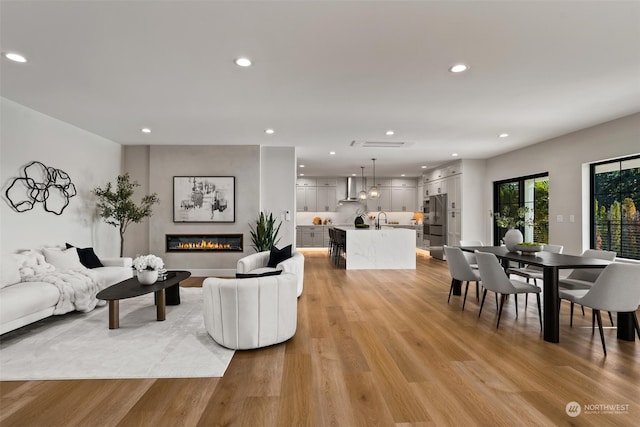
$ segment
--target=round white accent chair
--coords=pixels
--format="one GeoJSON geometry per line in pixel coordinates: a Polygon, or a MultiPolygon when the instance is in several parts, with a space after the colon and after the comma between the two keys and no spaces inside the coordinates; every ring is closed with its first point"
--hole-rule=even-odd
{"type": "Polygon", "coordinates": [[[210,336],[218,343],[227,348],[239,350],[259,348],[283,342],[291,338],[295,334],[297,325],[297,276],[290,273],[283,273],[279,275],[240,279],[218,278],[208,278],[203,281],[204,315],[205,327],[210,336]]]}
{"type": "Polygon", "coordinates": [[[297,296],[301,295],[303,290],[304,268],[304,257],[302,253],[298,252],[294,252],[291,257],[279,263],[273,268],[267,266],[270,256],[270,251],[263,251],[246,256],[238,260],[236,272],[242,274],[260,274],[273,271],[280,270],[284,272],[296,274],[297,280],[297,296]]]}

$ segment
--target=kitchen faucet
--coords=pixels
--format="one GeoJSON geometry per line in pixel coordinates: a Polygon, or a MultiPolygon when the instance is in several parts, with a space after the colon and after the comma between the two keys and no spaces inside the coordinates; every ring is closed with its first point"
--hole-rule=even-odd
{"type": "Polygon", "coordinates": [[[382,212],[379,212],[376,223],[376,229],[380,229],[380,215],[384,214],[384,220],[386,225],[387,223],[387,215],[385,212],[381,211],[382,212]]]}

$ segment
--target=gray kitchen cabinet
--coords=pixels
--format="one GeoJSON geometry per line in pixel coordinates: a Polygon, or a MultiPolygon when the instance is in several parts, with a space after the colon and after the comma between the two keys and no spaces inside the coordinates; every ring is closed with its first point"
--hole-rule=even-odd
{"type": "Polygon", "coordinates": [[[404,188],[402,187],[393,187],[391,190],[391,211],[398,212],[405,212],[409,211],[413,212],[416,206],[416,202],[415,187],[404,188]]]}
{"type": "Polygon", "coordinates": [[[325,233],[325,229],[328,227],[318,226],[298,226],[296,236],[297,237],[296,246],[299,247],[326,247],[328,244],[328,238],[326,245],[324,236],[326,233],[328,237],[328,232],[325,233]]]}
{"type": "Polygon", "coordinates": [[[378,187],[379,192],[380,196],[376,199],[367,199],[367,210],[370,212],[374,212],[383,211],[387,212],[392,210],[391,201],[391,187],[378,187]]]}
{"type": "Polygon", "coordinates": [[[317,192],[316,199],[316,207],[318,211],[330,212],[336,210],[337,203],[336,192],[336,187],[326,186],[328,187],[316,187],[317,192]]]}
{"type": "Polygon", "coordinates": [[[317,182],[316,178],[299,177],[296,181],[296,186],[299,187],[313,187],[317,186],[317,182]]]}
{"type": "Polygon", "coordinates": [[[297,212],[310,212],[317,211],[317,187],[298,186],[296,189],[296,208],[297,212]]]}

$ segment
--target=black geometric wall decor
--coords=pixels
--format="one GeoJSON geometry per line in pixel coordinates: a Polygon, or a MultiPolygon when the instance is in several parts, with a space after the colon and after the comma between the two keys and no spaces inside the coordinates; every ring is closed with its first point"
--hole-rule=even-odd
{"type": "Polygon", "coordinates": [[[8,187],[5,193],[6,198],[13,209],[18,212],[25,212],[32,209],[36,202],[42,203],[45,211],[60,215],[69,203],[69,199],[77,194],[76,189],[68,174],[62,170],[47,166],[42,163],[34,160],[23,168],[23,176],[15,178],[8,187]]]}

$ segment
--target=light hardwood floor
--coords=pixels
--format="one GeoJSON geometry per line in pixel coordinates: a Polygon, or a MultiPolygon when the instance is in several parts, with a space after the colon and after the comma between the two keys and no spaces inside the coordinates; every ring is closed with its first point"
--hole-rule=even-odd
{"type": "MultiPolygon", "coordinates": [[[[591,336],[590,315],[576,314],[573,329],[568,326],[568,305],[561,309],[561,344],[552,344],[542,341],[535,302],[530,301],[526,311],[520,299],[520,317],[515,319],[514,300],[507,301],[499,330],[495,330],[496,310],[493,297],[487,299],[481,319],[477,319],[479,306],[471,289],[465,311],[461,311],[461,297],[455,297],[447,304],[450,279],[446,263],[420,254],[416,271],[349,271],[334,268],[324,252],[305,251],[305,289],[299,301],[297,334],[286,343],[258,350],[236,352],[224,378],[0,382],[0,426],[223,426],[555,426],[633,426],[640,420],[640,343],[617,341],[615,329],[606,329],[609,356],[604,357],[598,335],[591,336]],[[564,412],[567,404],[573,401],[583,405],[618,405],[622,413],[583,413],[573,419],[564,412]]],[[[191,278],[186,286],[200,286],[202,278],[191,278]]]]}

